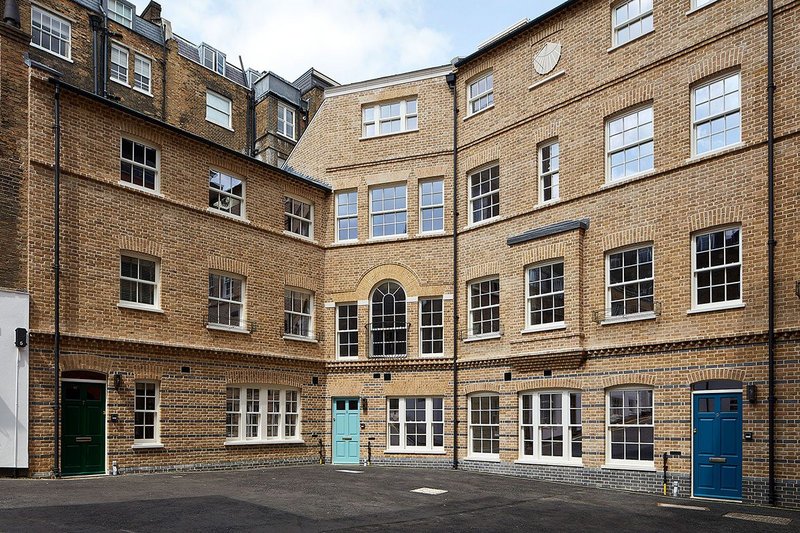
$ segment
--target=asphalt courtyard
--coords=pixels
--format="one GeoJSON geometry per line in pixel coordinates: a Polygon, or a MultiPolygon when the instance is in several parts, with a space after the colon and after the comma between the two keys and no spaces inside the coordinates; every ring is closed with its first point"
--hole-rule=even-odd
{"type": "Polygon", "coordinates": [[[129,532],[152,531],[402,531],[634,531],[707,532],[800,531],[800,513],[778,509],[663,497],[448,470],[368,467],[345,468],[326,465],[235,471],[152,474],[54,480],[0,479],[0,531],[108,531],[129,532]],[[411,491],[422,488],[448,491],[440,494],[424,494],[411,491]]]}

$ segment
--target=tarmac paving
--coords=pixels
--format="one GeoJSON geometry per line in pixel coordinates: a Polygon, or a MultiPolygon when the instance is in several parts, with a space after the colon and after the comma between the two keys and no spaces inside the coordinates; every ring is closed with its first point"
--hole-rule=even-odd
{"type": "Polygon", "coordinates": [[[800,532],[800,511],[650,495],[459,471],[386,467],[340,467],[325,465],[230,471],[173,473],[71,478],[56,480],[0,479],[0,532],[77,531],[139,532],[152,531],[291,531],[434,532],[586,531],[755,532],[800,532]],[[423,488],[447,491],[437,494],[411,492],[423,488]]]}

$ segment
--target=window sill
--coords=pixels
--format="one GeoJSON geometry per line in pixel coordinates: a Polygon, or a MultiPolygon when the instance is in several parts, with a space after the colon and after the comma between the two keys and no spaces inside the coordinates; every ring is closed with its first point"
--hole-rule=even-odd
{"type": "Polygon", "coordinates": [[[637,181],[644,178],[648,177],[657,173],[657,170],[654,168],[649,170],[641,172],[612,181],[608,181],[601,186],[600,190],[608,189],[624,185],[628,183],[637,181]]]}
{"type": "Polygon", "coordinates": [[[135,450],[156,449],[162,449],[165,447],[163,443],[155,442],[151,443],[135,443],[130,447],[135,450]]]}
{"type": "Polygon", "coordinates": [[[159,314],[163,314],[166,312],[162,309],[157,307],[138,304],[130,302],[120,301],[117,305],[118,308],[134,310],[147,312],[159,314]]]}
{"type": "Polygon", "coordinates": [[[445,235],[447,234],[445,230],[443,229],[441,230],[435,230],[424,232],[420,232],[415,235],[417,237],[435,237],[445,235]]]}
{"type": "Polygon", "coordinates": [[[421,130],[417,129],[406,130],[402,131],[383,134],[379,134],[371,136],[363,136],[359,138],[359,141],[364,141],[374,139],[390,137],[400,135],[419,132],[421,130]]]}
{"type": "Polygon", "coordinates": [[[641,313],[630,315],[626,315],[606,318],[600,322],[600,325],[609,325],[623,323],[635,322],[649,320],[655,320],[657,316],[654,312],[649,312],[645,313],[641,313]]]}
{"type": "Polygon", "coordinates": [[[541,86],[549,82],[559,78],[567,73],[565,70],[561,70],[543,79],[536,82],[527,88],[529,91],[541,86]]]}
{"type": "Polygon", "coordinates": [[[233,333],[248,334],[252,333],[247,329],[239,327],[235,327],[222,325],[209,324],[205,326],[207,330],[221,331],[233,333]]]}
{"type": "Polygon", "coordinates": [[[237,440],[225,441],[224,446],[249,446],[272,445],[299,444],[305,444],[304,439],[280,439],[270,440],[255,439],[251,440],[237,440]]]}
{"type": "Polygon", "coordinates": [[[336,246],[345,246],[357,244],[359,243],[359,239],[351,239],[347,240],[336,241],[331,245],[336,246]]]}
{"type": "MultiPolygon", "coordinates": [[[[474,117],[492,109],[493,109],[495,104],[494,103],[479,111],[470,114],[463,118],[463,121],[466,121],[474,117]]],[[[467,105],[469,106],[469,102],[467,105]]]]}
{"type": "Polygon", "coordinates": [[[538,203],[533,209],[536,210],[544,209],[558,204],[562,202],[561,198],[556,198],[558,199],[554,199],[543,202],[538,203]]]}
{"type": "Polygon", "coordinates": [[[462,340],[465,343],[476,342],[486,340],[497,339],[501,338],[501,333],[491,333],[483,335],[476,336],[472,336],[462,340]]]}
{"type": "Polygon", "coordinates": [[[608,470],[621,470],[630,471],[653,472],[657,472],[657,470],[653,464],[621,464],[607,463],[603,465],[602,464],[601,469],[608,470]]]}
{"type": "Polygon", "coordinates": [[[313,337],[308,337],[293,335],[288,335],[284,334],[282,338],[285,340],[292,341],[303,342],[307,343],[318,344],[318,340],[313,337]]]}
{"type": "Polygon", "coordinates": [[[740,141],[740,142],[729,145],[700,154],[694,154],[684,162],[690,164],[725,154],[729,152],[733,152],[745,147],[745,143],[740,141]]]}
{"type": "Polygon", "coordinates": [[[117,183],[123,187],[130,190],[139,192],[143,193],[163,199],[164,195],[159,192],[155,190],[149,189],[145,187],[132,184],[121,180],[117,183]]]}
{"type": "Polygon", "coordinates": [[[391,449],[387,449],[382,453],[387,454],[395,454],[418,455],[445,455],[448,453],[443,450],[409,450],[391,449]]]}
{"type": "Polygon", "coordinates": [[[62,56],[48,49],[31,42],[30,45],[31,47],[45,52],[61,60],[65,61],[69,63],[74,63],[74,61],[70,58],[62,56]]]}
{"type": "Polygon", "coordinates": [[[394,240],[408,239],[408,233],[399,234],[384,236],[374,237],[374,236],[367,239],[367,242],[390,242],[394,240]]]}
{"type": "Polygon", "coordinates": [[[493,217],[476,222],[470,222],[463,230],[469,230],[494,223],[503,220],[499,214],[498,216],[493,217]]]}
{"type": "Polygon", "coordinates": [[[729,304],[704,307],[696,308],[687,310],[687,315],[690,315],[722,311],[738,309],[742,309],[746,307],[746,304],[742,302],[738,302],[729,304]]]}
{"type": "Polygon", "coordinates": [[[496,463],[500,463],[501,461],[499,457],[492,457],[472,456],[468,456],[463,459],[463,461],[478,462],[496,463]]]}
{"type": "MultiPolygon", "coordinates": [[[[654,29],[652,29],[647,32],[642,34],[635,38],[627,41],[623,43],[617,44],[611,47],[606,52],[611,53],[617,50],[626,46],[627,45],[637,41],[650,34],[654,33],[654,29]]],[[[614,31],[612,27],[612,33],[614,31]]]]}
{"type": "Polygon", "coordinates": [[[234,133],[234,129],[232,127],[220,124],[212,121],[207,118],[204,120],[209,123],[234,133]]]}
{"type": "Polygon", "coordinates": [[[715,4],[716,0],[704,5],[695,7],[686,12],[686,16],[689,16],[710,6],[715,4]]]}
{"type": "Polygon", "coordinates": [[[557,323],[553,323],[527,327],[519,332],[522,334],[526,334],[559,330],[563,330],[567,327],[565,322],[559,322],[557,323]]]}
{"type": "Polygon", "coordinates": [[[295,239],[312,244],[319,245],[318,241],[310,237],[308,237],[292,232],[283,229],[283,234],[288,237],[295,239]]]}
{"type": "Polygon", "coordinates": [[[298,139],[295,139],[284,134],[280,132],[276,131],[275,133],[276,135],[284,140],[294,143],[296,143],[298,139]]]}
{"type": "Polygon", "coordinates": [[[206,207],[206,212],[211,214],[225,218],[234,221],[250,225],[251,223],[248,219],[243,216],[234,215],[214,208],[210,207],[206,207]]]}
{"type": "Polygon", "coordinates": [[[139,93],[152,98],[153,97],[153,93],[151,92],[145,91],[142,89],[138,88],[134,86],[135,87],[132,87],[133,90],[139,93]]]}
{"type": "Polygon", "coordinates": [[[109,80],[114,83],[121,86],[131,89],[132,87],[126,82],[109,77],[109,80]]]}
{"type": "Polygon", "coordinates": [[[549,461],[533,459],[519,459],[515,461],[514,460],[514,464],[533,465],[546,466],[554,466],[574,468],[581,468],[584,466],[582,462],[576,461],[549,461]]]}

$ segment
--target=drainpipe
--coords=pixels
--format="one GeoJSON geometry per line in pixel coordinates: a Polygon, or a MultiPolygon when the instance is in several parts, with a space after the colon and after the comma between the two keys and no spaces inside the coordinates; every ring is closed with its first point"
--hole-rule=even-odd
{"type": "Polygon", "coordinates": [[[109,28],[108,19],[107,0],[103,0],[100,4],[100,8],[103,16],[103,27],[101,32],[102,38],[102,51],[103,55],[102,62],[102,96],[107,99],[108,95],[108,79],[109,43],[109,28]]]}
{"type": "Polygon", "coordinates": [[[249,81],[241,55],[240,54],[239,59],[242,72],[249,89],[247,97],[246,126],[246,133],[247,155],[251,157],[255,157],[255,92],[254,87],[250,86],[249,81]]]}
{"type": "Polygon", "coordinates": [[[163,43],[161,67],[162,65],[162,90],[161,113],[161,119],[166,122],[167,108],[167,79],[168,57],[168,50],[166,30],[162,22],[162,37],[163,43]]]}
{"type": "Polygon", "coordinates": [[[458,368],[457,363],[459,323],[458,312],[458,297],[459,293],[458,280],[458,186],[458,158],[457,139],[458,109],[456,79],[455,71],[447,75],[446,79],[453,95],[453,205],[452,209],[453,231],[453,362],[452,366],[453,376],[453,469],[458,469],[458,436],[459,432],[458,389],[458,368]]]}
{"type": "Polygon", "coordinates": [[[54,315],[54,460],[53,473],[55,477],[60,477],[60,329],[60,198],[61,156],[61,90],[60,83],[56,80],[54,100],[54,148],[55,152],[54,171],[54,315]]]}
{"type": "Polygon", "coordinates": [[[775,165],[774,156],[774,97],[776,89],[774,81],[774,0],[768,0],[768,105],[768,286],[768,306],[769,310],[768,329],[769,387],[768,407],[769,411],[769,452],[769,505],[776,505],[775,488],[775,409],[776,405],[775,390],[775,355],[776,349],[775,326],[775,250],[776,246],[774,222],[775,215],[774,170],[775,165]]]}

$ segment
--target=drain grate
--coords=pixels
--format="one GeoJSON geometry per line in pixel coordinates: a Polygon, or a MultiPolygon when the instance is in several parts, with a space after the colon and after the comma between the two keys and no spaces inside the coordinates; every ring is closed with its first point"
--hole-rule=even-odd
{"type": "Polygon", "coordinates": [[[340,470],[335,470],[338,472],[352,474],[360,474],[364,472],[362,471],[351,470],[343,469],[338,469],[340,470]]]}
{"type": "Polygon", "coordinates": [[[440,495],[448,492],[447,490],[431,488],[423,487],[416,489],[412,490],[409,492],[429,495],[440,495]]]}
{"type": "Polygon", "coordinates": [[[791,519],[787,518],[764,515],[760,515],[740,513],[726,513],[724,517],[755,522],[782,525],[788,525],[791,521],[791,519]]]}

